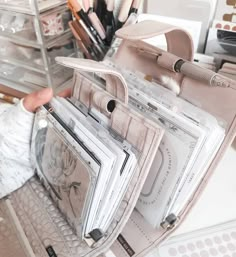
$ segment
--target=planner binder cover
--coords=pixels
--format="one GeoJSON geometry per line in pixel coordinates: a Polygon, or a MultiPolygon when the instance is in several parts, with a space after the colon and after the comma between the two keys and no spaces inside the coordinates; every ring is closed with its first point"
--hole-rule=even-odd
{"type": "Polygon", "coordinates": [[[181,222],[200,194],[223,154],[235,135],[236,122],[235,118],[236,86],[234,81],[192,64],[192,41],[188,34],[181,29],[168,25],[151,21],[137,24],[126,27],[117,32],[117,36],[123,37],[123,41],[113,60],[115,66],[109,66],[105,63],[69,58],[57,58],[58,62],[74,69],[73,90],[71,99],[55,98],[50,104],[41,108],[37,114],[33,137],[32,152],[40,179],[36,177],[31,180],[22,188],[12,194],[9,199],[35,255],[45,257],[51,254],[70,257],[84,256],[88,257],[97,256],[111,249],[116,256],[144,256],[154,247],[160,244],[181,222]],[[141,40],[164,33],[168,44],[169,53],[150,45],[141,40]],[[155,207],[152,196],[157,192],[164,193],[167,188],[168,198],[157,197],[161,208],[153,211],[161,215],[151,224],[149,216],[150,211],[149,207],[155,207]],[[164,75],[178,86],[180,90],[171,93],[169,89],[162,88],[164,75]],[[150,199],[151,203],[145,212],[143,207],[150,199]],[[120,185],[116,188],[114,180],[120,185]],[[195,188],[187,192],[186,188],[195,188]],[[183,175],[184,180],[178,180],[183,175]],[[109,206],[110,200],[114,205],[109,206]],[[116,66],[122,67],[120,71],[116,66]]]}

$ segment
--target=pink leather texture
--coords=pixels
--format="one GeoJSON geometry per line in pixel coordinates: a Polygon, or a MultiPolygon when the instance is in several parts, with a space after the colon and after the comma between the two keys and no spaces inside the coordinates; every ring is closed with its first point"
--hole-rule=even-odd
{"type": "MultiPolygon", "coordinates": [[[[164,63],[167,67],[172,67],[171,64],[176,60],[171,51],[171,55],[156,47],[152,46],[141,40],[170,30],[176,27],[169,27],[153,21],[149,21],[141,24],[136,24],[132,26],[124,28],[117,32],[117,35],[124,39],[113,61],[123,68],[131,69],[133,71],[140,71],[155,78],[160,81],[161,76],[168,76],[172,78],[180,85],[181,89],[179,97],[183,98],[213,115],[226,127],[226,136],[219,150],[209,168],[205,176],[202,180],[197,189],[188,202],[188,204],[179,217],[179,220],[175,228],[168,230],[155,230],[148,225],[138,213],[134,211],[122,233],[129,243],[135,253],[131,256],[144,256],[154,247],[155,247],[181,223],[193,206],[206,186],[211,176],[226,150],[231,144],[236,134],[236,110],[235,106],[236,100],[236,92],[235,88],[236,82],[225,77],[221,77],[229,83],[230,87],[212,86],[202,82],[201,73],[193,79],[175,72],[170,68],[169,69],[158,66],[156,58],[153,53],[165,58],[164,63]],[[141,53],[137,49],[144,49],[152,54],[141,53]]],[[[130,257],[118,241],[113,244],[112,249],[117,256],[121,256],[130,257]]],[[[175,41],[172,37],[172,45],[177,41],[176,47],[178,48],[178,40],[181,36],[183,32],[179,33],[176,30],[177,35],[175,41]]],[[[182,37],[181,44],[188,48],[190,46],[186,37],[182,37]]],[[[184,58],[182,54],[175,57],[178,58],[184,58]]]]}
{"type": "Polygon", "coordinates": [[[32,255],[25,246],[23,241],[21,237],[21,234],[15,223],[15,221],[13,220],[5,199],[0,200],[0,255],[6,257],[35,257],[34,253],[33,255],[32,255]]]}
{"type": "Polygon", "coordinates": [[[191,36],[185,31],[177,27],[167,24],[159,22],[148,21],[144,21],[139,23],[125,27],[121,29],[116,32],[116,36],[125,40],[133,41],[137,41],[154,37],[160,35],[165,35],[167,43],[168,52],[185,59],[191,61],[193,60],[193,42],[191,36]]]}
{"type": "Polygon", "coordinates": [[[106,91],[126,104],[128,103],[128,87],[125,80],[120,73],[115,70],[116,69],[109,68],[109,69],[103,64],[92,60],[80,59],[73,58],[57,57],[56,60],[58,63],[68,67],[70,67],[76,70],[76,71],[80,71],[91,72],[91,73],[95,72],[104,74],[104,75],[106,82],[106,91]]]}
{"type": "MultiPolygon", "coordinates": [[[[57,61],[76,70],[73,83],[79,85],[78,99],[88,108],[94,107],[109,118],[111,128],[124,138],[138,150],[140,154],[139,162],[135,170],[134,176],[119,208],[116,213],[106,236],[95,244],[93,248],[89,248],[87,244],[75,235],[72,229],[51,199],[49,194],[35,177],[22,188],[11,195],[10,199],[36,257],[47,257],[46,247],[51,246],[58,253],[58,257],[95,257],[111,248],[117,257],[141,257],[146,255],[152,248],[156,246],[175,229],[153,229],[134,208],[149,171],[152,162],[163,134],[162,129],[130,108],[127,104],[128,100],[128,88],[124,79],[117,71],[106,67],[101,63],[85,60],[76,60],[69,58],[57,58],[57,61]],[[105,90],[101,90],[95,82],[89,79],[85,79],[80,73],[85,71],[98,73],[102,73],[106,82],[105,90]],[[111,114],[106,111],[106,102],[110,99],[116,100],[116,108],[111,114]],[[124,238],[128,241],[128,245],[124,242],[124,238]],[[126,245],[121,247],[121,242],[126,245]]],[[[192,41],[188,34],[181,29],[168,25],[149,21],[126,27],[117,32],[117,36],[122,37],[123,41],[115,57],[115,62],[125,68],[142,72],[159,80],[164,75],[170,77],[178,83],[181,88],[180,97],[200,107],[216,117],[226,126],[226,136],[224,142],[210,166],[207,173],[179,217],[178,225],[190,210],[205,187],[210,177],[227,148],[231,143],[236,133],[236,90],[231,87],[211,87],[200,80],[190,78],[179,73],[174,72],[173,65],[177,59],[182,58],[191,62],[193,54],[192,41]],[[149,45],[141,40],[165,33],[167,41],[169,54],[159,48],[149,45]],[[157,62],[157,58],[153,53],[162,57],[160,66],[157,62]],[[138,49],[145,49],[153,54],[144,54],[138,49]]]]}
{"type": "MultiPolygon", "coordinates": [[[[104,237],[96,243],[90,248],[85,241],[76,235],[74,231],[58,208],[56,202],[53,201],[49,193],[37,178],[33,178],[23,187],[12,194],[10,200],[13,206],[17,216],[36,257],[48,257],[47,249],[50,247],[54,250],[58,257],[94,257],[107,251],[123,229],[133,211],[153,160],[156,154],[158,147],[163,135],[163,129],[156,124],[127,106],[125,103],[128,96],[128,89],[125,80],[117,71],[107,68],[102,64],[91,61],[76,61],[63,59],[62,61],[68,66],[73,65],[76,70],[73,83],[77,84],[78,92],[78,100],[90,109],[91,107],[95,108],[102,113],[107,113],[106,106],[106,102],[110,99],[116,100],[116,106],[113,112],[108,115],[110,122],[109,126],[120,136],[122,137],[138,151],[139,158],[132,178],[128,189],[118,209],[115,213],[112,223],[104,237]],[[98,72],[103,73],[106,78],[107,85],[105,90],[98,86],[92,79],[87,79],[79,73],[88,70],[91,72],[98,72]]],[[[72,199],[76,204],[76,199],[72,199]]]]}

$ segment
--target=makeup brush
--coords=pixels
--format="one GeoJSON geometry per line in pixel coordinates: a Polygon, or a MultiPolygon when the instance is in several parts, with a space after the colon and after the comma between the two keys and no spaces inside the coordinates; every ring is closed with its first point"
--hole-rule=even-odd
{"type": "Polygon", "coordinates": [[[104,18],[106,14],[106,2],[103,0],[97,0],[96,2],[96,6],[95,11],[98,17],[102,23],[104,27],[105,27],[103,23],[104,18]]]}
{"type": "Polygon", "coordinates": [[[130,15],[132,13],[138,13],[138,11],[141,5],[142,1],[143,0],[133,0],[133,2],[130,9],[129,14],[130,15]]]}
{"type": "Polygon", "coordinates": [[[133,1],[131,0],[123,0],[120,11],[118,17],[117,30],[121,28],[124,24],[128,17],[129,11],[131,7],[133,1]]]}
{"type": "Polygon", "coordinates": [[[93,44],[93,43],[87,33],[84,29],[82,25],[76,20],[77,21],[73,21],[73,26],[75,30],[76,30],[80,37],[82,41],[89,51],[94,58],[92,59],[96,59],[100,60],[103,55],[103,51],[102,53],[97,47],[97,45],[93,44]]]}
{"type": "Polygon", "coordinates": [[[84,11],[80,4],[79,4],[78,0],[69,0],[68,2],[72,8],[74,13],[75,14],[76,14],[83,20],[85,24],[88,28],[92,27],[92,25],[87,15],[84,11]]]}
{"type": "Polygon", "coordinates": [[[111,42],[115,32],[115,22],[114,18],[113,13],[115,7],[115,3],[114,0],[107,0],[107,7],[105,19],[106,27],[105,26],[106,30],[107,42],[109,46],[111,42]]]}
{"type": "Polygon", "coordinates": [[[105,40],[106,37],[105,30],[101,22],[98,18],[95,12],[89,12],[88,16],[93,26],[96,30],[102,40],[105,40]]]}
{"type": "Polygon", "coordinates": [[[101,38],[103,40],[105,40],[106,37],[105,30],[101,22],[97,16],[97,14],[92,10],[94,10],[93,5],[93,0],[88,0],[89,4],[90,8],[89,6],[88,16],[93,26],[94,27],[101,38]]]}
{"type": "Polygon", "coordinates": [[[80,17],[86,26],[90,31],[93,35],[98,43],[103,47],[103,43],[102,40],[97,32],[92,25],[92,24],[87,14],[88,13],[85,13],[81,6],[78,2],[78,0],[69,0],[68,2],[72,8],[73,10],[73,12],[76,18],[79,20],[78,17],[80,17]]]}
{"type": "Polygon", "coordinates": [[[90,1],[88,0],[83,0],[83,4],[84,10],[86,13],[89,11],[90,7],[90,1]]]}
{"type": "Polygon", "coordinates": [[[78,45],[80,49],[86,57],[86,58],[91,59],[93,59],[88,49],[87,48],[79,35],[79,34],[75,28],[74,29],[73,23],[71,20],[69,23],[69,26],[71,30],[77,41],[78,45]]]}
{"type": "Polygon", "coordinates": [[[89,4],[90,2],[89,7],[89,11],[87,12],[94,12],[94,0],[89,0],[89,4]]]}
{"type": "MultiPolygon", "coordinates": [[[[94,37],[94,33],[97,34],[97,32],[95,32],[95,30],[91,25],[89,30],[89,28],[84,21],[81,16],[86,17],[85,20],[88,20],[90,24],[90,21],[87,15],[81,8],[81,7],[77,1],[78,0],[69,0],[68,2],[68,6],[72,11],[74,15],[77,20],[81,25],[91,40],[94,44],[94,45],[101,54],[104,55],[104,52],[101,46],[104,47],[104,46],[103,42],[96,40],[99,38],[95,36],[94,37]],[[92,32],[93,31],[93,34],[92,32]]],[[[88,25],[88,22],[87,23],[88,25]]]]}

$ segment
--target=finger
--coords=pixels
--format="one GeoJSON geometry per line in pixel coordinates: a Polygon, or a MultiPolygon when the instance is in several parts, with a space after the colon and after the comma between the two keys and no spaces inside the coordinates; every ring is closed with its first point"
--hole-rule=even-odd
{"type": "Polygon", "coordinates": [[[66,89],[59,93],[58,96],[63,97],[63,98],[70,97],[72,93],[72,89],[71,88],[67,88],[69,89],[66,89]]]}
{"type": "Polygon", "coordinates": [[[23,101],[23,104],[27,111],[28,110],[30,112],[35,112],[37,108],[44,104],[48,103],[51,99],[53,96],[53,90],[50,88],[45,88],[45,89],[35,92],[32,93],[26,96],[23,101]]]}

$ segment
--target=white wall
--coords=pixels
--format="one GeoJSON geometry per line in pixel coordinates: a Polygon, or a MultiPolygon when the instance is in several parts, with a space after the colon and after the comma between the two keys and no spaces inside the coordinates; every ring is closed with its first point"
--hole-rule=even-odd
{"type": "Polygon", "coordinates": [[[208,28],[211,24],[215,11],[217,1],[215,0],[159,0],[144,0],[144,12],[152,14],[156,14],[164,16],[168,16],[177,18],[190,19],[188,20],[203,21],[200,40],[199,49],[198,47],[199,52],[202,52],[204,46],[206,35],[208,28]]]}

